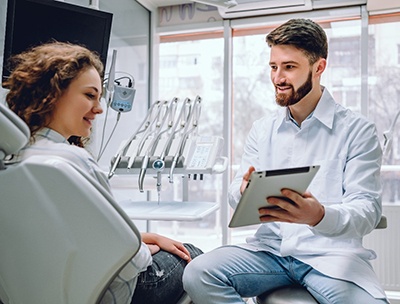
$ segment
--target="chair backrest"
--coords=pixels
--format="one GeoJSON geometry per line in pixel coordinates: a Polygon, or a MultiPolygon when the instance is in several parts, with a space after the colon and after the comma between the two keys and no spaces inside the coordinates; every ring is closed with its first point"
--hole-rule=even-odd
{"type": "MultiPolygon", "coordinates": [[[[137,252],[140,247],[140,234],[132,222],[118,206],[110,194],[106,191],[90,176],[64,159],[54,156],[33,156],[20,163],[4,167],[0,172],[0,297],[3,303],[30,304],[93,304],[98,302],[108,285],[137,252]]],[[[14,142],[5,148],[2,131],[8,129],[7,138],[14,138],[12,134],[17,128],[9,127],[18,121],[8,109],[0,104],[0,128],[1,132],[0,149],[14,154],[21,146],[14,142]]]]}
{"type": "Polygon", "coordinates": [[[0,103],[0,161],[2,161],[6,156],[17,152],[28,143],[30,135],[30,131],[27,125],[16,115],[11,111],[4,105],[0,103]]]}

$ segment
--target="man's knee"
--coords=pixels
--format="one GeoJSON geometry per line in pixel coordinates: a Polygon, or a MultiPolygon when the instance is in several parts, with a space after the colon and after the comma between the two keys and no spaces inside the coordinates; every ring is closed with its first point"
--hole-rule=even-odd
{"type": "Polygon", "coordinates": [[[200,264],[199,261],[201,258],[201,256],[197,256],[197,257],[187,264],[184,270],[183,277],[183,283],[185,288],[186,284],[191,284],[193,280],[193,278],[196,278],[198,271],[199,273],[199,268],[198,264],[200,264]]]}

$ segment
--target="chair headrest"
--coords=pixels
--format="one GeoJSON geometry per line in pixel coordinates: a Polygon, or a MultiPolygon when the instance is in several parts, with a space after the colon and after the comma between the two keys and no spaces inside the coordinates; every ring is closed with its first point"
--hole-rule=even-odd
{"type": "Polygon", "coordinates": [[[4,159],[5,156],[16,153],[22,148],[29,142],[30,135],[30,131],[28,127],[23,120],[19,117],[13,112],[4,104],[0,103],[0,160],[4,159]]]}

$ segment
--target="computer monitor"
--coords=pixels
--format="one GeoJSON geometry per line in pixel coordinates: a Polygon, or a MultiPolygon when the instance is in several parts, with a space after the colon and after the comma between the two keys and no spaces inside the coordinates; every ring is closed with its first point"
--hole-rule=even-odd
{"type": "Polygon", "coordinates": [[[2,84],[4,88],[4,82],[9,76],[13,68],[9,64],[9,58],[14,55],[22,52],[28,48],[54,40],[65,42],[77,43],[85,46],[91,50],[97,52],[105,66],[107,58],[111,29],[113,15],[111,13],[59,1],[51,0],[8,0],[3,64],[2,79],[2,84]]]}

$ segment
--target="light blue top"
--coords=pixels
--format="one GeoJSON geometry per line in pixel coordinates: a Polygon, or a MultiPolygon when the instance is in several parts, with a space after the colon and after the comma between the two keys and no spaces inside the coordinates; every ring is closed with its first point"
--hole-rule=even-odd
{"type": "Polygon", "coordinates": [[[313,165],[321,166],[308,190],[325,206],[325,216],[316,227],[300,224],[278,223],[262,224],[254,236],[248,238],[246,244],[240,245],[253,250],[265,250],[281,256],[292,256],[310,265],[326,275],[345,280],[351,281],[365,289],[375,297],[386,297],[368,260],[376,258],[376,254],[371,250],[365,249],[362,244],[362,237],[372,231],[380,221],[382,211],[380,170],[382,153],[374,124],[368,121],[362,116],[351,111],[336,103],[328,91],[324,89],[322,96],[314,112],[299,126],[292,122],[287,108],[281,108],[274,114],[255,121],[247,138],[240,167],[229,190],[229,202],[234,209],[240,198],[240,187],[243,175],[252,164],[257,170],[277,169],[313,165]]]}
{"type": "MultiPolygon", "coordinates": [[[[112,195],[106,173],[100,169],[97,163],[87,150],[70,144],[62,135],[51,129],[47,128],[43,128],[35,134],[35,142],[22,150],[19,156],[25,159],[33,155],[55,155],[66,159],[72,162],[80,168],[88,173],[93,177],[112,195]]],[[[100,303],[109,304],[130,304],[137,280],[137,277],[140,272],[145,271],[152,261],[151,254],[147,246],[143,242],[139,251],[135,256],[121,271],[108,288],[100,303]]]]}

